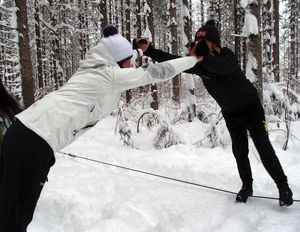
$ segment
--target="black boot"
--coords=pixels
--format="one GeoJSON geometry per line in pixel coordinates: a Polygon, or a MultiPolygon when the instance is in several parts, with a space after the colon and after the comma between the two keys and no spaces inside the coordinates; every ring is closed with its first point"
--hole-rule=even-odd
{"type": "Polygon", "coordinates": [[[279,205],[282,206],[289,206],[293,204],[293,194],[290,188],[287,186],[288,187],[279,188],[279,205]]]}
{"type": "Polygon", "coordinates": [[[236,198],[236,202],[241,203],[241,202],[246,203],[248,198],[248,197],[253,195],[253,192],[252,185],[243,185],[239,192],[237,193],[236,198]]]}

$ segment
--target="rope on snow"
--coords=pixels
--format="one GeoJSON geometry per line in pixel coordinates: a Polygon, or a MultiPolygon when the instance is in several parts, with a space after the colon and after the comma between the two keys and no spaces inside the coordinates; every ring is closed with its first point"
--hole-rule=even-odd
{"type": "MultiPolygon", "coordinates": [[[[77,158],[89,161],[96,163],[100,163],[101,164],[118,168],[130,171],[152,176],[178,182],[195,186],[212,190],[226,193],[236,195],[237,193],[235,192],[219,188],[209,186],[196,183],[182,180],[175,178],[170,177],[157,174],[127,167],[97,160],[69,153],[63,152],[60,151],[61,154],[72,157],[73,158],[77,158]]],[[[264,196],[254,195],[248,197],[256,198],[272,200],[278,200],[278,198],[264,196]]],[[[294,199],[294,202],[300,202],[300,200],[294,199]]]]}

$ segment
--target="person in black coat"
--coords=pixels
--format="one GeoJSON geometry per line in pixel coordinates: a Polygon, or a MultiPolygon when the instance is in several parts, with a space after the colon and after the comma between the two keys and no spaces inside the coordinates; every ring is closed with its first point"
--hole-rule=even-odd
{"type": "Polygon", "coordinates": [[[1,148],[2,139],[6,131],[10,126],[15,119],[14,120],[14,115],[21,112],[22,110],[21,106],[19,104],[14,98],[6,89],[2,82],[2,80],[0,80],[0,150],[1,148]]]}
{"type": "MultiPolygon", "coordinates": [[[[237,57],[231,50],[225,47],[221,47],[221,43],[218,30],[213,20],[210,20],[196,32],[194,46],[196,46],[195,52],[199,55],[204,57],[203,61],[198,63],[191,69],[185,72],[198,75],[202,78],[204,85],[209,93],[217,102],[221,108],[224,118],[232,140],[232,148],[237,164],[237,166],[242,183],[242,187],[236,196],[236,202],[246,202],[248,197],[253,195],[252,182],[253,182],[250,164],[248,156],[248,141],[247,132],[248,130],[264,166],[278,187],[279,193],[279,206],[288,206],[293,204],[292,192],[289,187],[287,178],[269,140],[266,122],[263,108],[256,89],[241,70],[237,57]]],[[[178,56],[156,49],[144,38],[135,39],[137,46],[142,49],[145,55],[150,57],[158,62],[178,58],[178,56]]]]}

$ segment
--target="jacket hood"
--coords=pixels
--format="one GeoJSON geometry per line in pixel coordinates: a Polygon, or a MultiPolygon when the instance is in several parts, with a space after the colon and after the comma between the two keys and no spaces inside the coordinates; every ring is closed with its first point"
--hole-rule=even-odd
{"type": "Polygon", "coordinates": [[[119,67],[112,57],[108,52],[104,44],[103,43],[99,43],[99,44],[88,51],[85,59],[79,62],[79,68],[84,68],[82,69],[91,68],[96,68],[105,64],[109,65],[110,66],[114,66],[119,67]]]}

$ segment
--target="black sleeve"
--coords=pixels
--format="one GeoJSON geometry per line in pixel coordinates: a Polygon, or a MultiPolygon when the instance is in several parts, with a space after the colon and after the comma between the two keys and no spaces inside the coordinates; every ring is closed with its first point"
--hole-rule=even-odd
{"type": "MultiPolygon", "coordinates": [[[[158,62],[161,62],[173,59],[180,58],[181,56],[171,54],[167,52],[161,51],[163,50],[155,49],[151,44],[146,51],[145,50],[144,55],[151,57],[153,59],[158,62]]],[[[200,66],[198,62],[194,67],[188,70],[184,71],[186,73],[201,75],[201,64],[200,66]]]]}
{"type": "Polygon", "coordinates": [[[150,45],[146,51],[145,50],[144,55],[151,57],[153,59],[158,62],[161,62],[178,58],[180,58],[180,56],[171,54],[158,49],[156,49],[152,46],[154,45],[150,45]]]}

